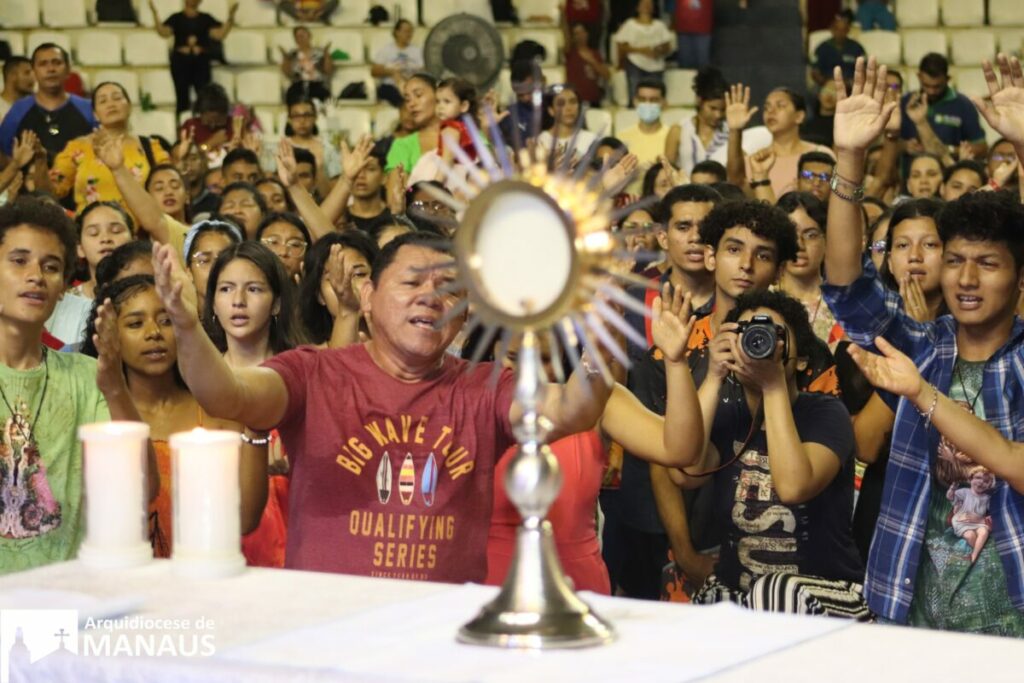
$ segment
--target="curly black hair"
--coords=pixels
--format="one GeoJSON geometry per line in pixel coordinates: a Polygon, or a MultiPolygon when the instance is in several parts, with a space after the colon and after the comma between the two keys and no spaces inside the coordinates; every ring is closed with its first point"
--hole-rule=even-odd
{"type": "Polygon", "coordinates": [[[757,200],[744,200],[742,201],[727,201],[717,205],[704,219],[700,227],[700,236],[702,241],[716,251],[726,230],[738,227],[745,227],[758,236],[776,243],[778,265],[795,259],[798,249],[795,226],[783,210],[757,200]]]}
{"type": "Polygon", "coordinates": [[[99,355],[92,338],[96,331],[96,319],[99,306],[109,298],[116,312],[119,311],[121,305],[126,301],[137,294],[148,289],[155,289],[155,281],[152,275],[133,275],[128,277],[110,282],[101,287],[97,287],[96,296],[86,326],[80,352],[85,355],[95,358],[99,355]]]}
{"type": "Polygon", "coordinates": [[[96,268],[96,287],[100,288],[116,280],[121,272],[130,264],[137,260],[150,260],[152,253],[152,243],[148,241],[134,240],[116,248],[107,256],[100,260],[96,268]]]}
{"type": "Polygon", "coordinates": [[[705,66],[698,71],[693,80],[693,88],[698,100],[711,100],[724,98],[729,86],[721,71],[715,67],[711,66],[705,66]]]}
{"type": "Polygon", "coordinates": [[[41,199],[29,197],[23,197],[0,207],[0,244],[2,244],[8,230],[25,225],[53,234],[60,242],[64,252],[63,275],[65,284],[69,284],[74,273],[77,256],[76,225],[60,206],[41,199]]]}
{"type": "Polygon", "coordinates": [[[945,204],[936,217],[939,235],[945,245],[954,238],[962,238],[967,240],[1005,243],[1013,258],[1015,271],[1024,266],[1024,207],[1014,192],[1002,190],[995,192],[977,192],[965,194],[956,200],[945,204]]]}
{"type": "Polygon", "coordinates": [[[818,341],[811,326],[805,307],[799,301],[783,292],[775,290],[752,290],[740,295],[737,299],[733,308],[726,317],[726,322],[737,322],[743,313],[760,308],[766,308],[774,311],[781,315],[792,337],[796,350],[796,356],[800,358],[810,358],[818,341]]]}

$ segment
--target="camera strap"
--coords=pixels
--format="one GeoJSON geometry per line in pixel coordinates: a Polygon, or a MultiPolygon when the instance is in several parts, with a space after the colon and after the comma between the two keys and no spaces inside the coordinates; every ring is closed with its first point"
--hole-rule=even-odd
{"type": "Polygon", "coordinates": [[[762,396],[762,400],[755,415],[753,417],[750,429],[742,444],[728,461],[710,470],[699,473],[690,473],[684,468],[682,470],[686,476],[693,477],[706,477],[712,475],[729,467],[735,463],[742,453],[746,451],[753,437],[763,424],[764,420],[764,401],[762,396]]]}

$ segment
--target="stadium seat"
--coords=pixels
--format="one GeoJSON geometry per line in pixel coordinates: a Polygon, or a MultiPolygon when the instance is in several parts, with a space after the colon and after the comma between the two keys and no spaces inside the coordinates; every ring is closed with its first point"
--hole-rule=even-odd
{"type": "Polygon", "coordinates": [[[280,104],[282,100],[282,78],[280,72],[275,69],[248,69],[238,73],[235,80],[235,86],[237,100],[247,105],[268,104],[280,104]]]}
{"type": "Polygon", "coordinates": [[[134,66],[167,66],[169,62],[169,45],[150,30],[130,32],[124,35],[124,55],[125,63],[134,66]]]}
{"type": "Polygon", "coordinates": [[[1024,4],[1019,0],[989,0],[989,4],[988,11],[990,24],[994,26],[1007,26],[1024,25],[1024,4]]]}
{"type": "Polygon", "coordinates": [[[916,30],[902,32],[903,52],[903,63],[916,69],[922,57],[929,53],[934,52],[946,56],[948,52],[946,34],[940,30],[916,30]]]}
{"type": "Polygon", "coordinates": [[[235,30],[228,35],[224,42],[225,57],[229,65],[267,65],[267,45],[263,32],[255,30],[235,30]]]}
{"type": "Polygon", "coordinates": [[[1018,27],[1016,28],[1004,28],[996,30],[998,46],[998,50],[1007,53],[1019,54],[1024,46],[1024,28],[1018,27]]]}
{"type": "Polygon", "coordinates": [[[828,29],[823,29],[821,30],[813,31],[808,36],[808,56],[809,60],[813,60],[815,51],[819,45],[831,38],[831,31],[828,29]]]}
{"type": "MultiPolygon", "coordinates": [[[[359,26],[365,23],[368,15],[371,4],[377,4],[376,2],[372,3],[367,0],[343,0],[329,19],[331,25],[341,27],[348,27],[359,26]]],[[[380,3],[386,6],[388,3],[380,3]]]]}
{"type": "Polygon", "coordinates": [[[508,68],[503,68],[499,74],[498,80],[494,87],[496,90],[499,103],[503,106],[507,105],[512,99],[514,95],[511,88],[510,71],[508,68]]]}
{"type": "MultiPolygon", "coordinates": [[[[172,14],[181,10],[183,4],[178,0],[154,0],[153,3],[156,7],[160,20],[165,21],[172,14]]],[[[151,27],[154,25],[153,16],[149,6],[150,2],[140,2],[138,5],[138,13],[141,25],[151,27]]],[[[203,6],[202,11],[209,13],[209,7],[203,6]]]]}
{"type": "Polygon", "coordinates": [[[366,58],[363,37],[359,31],[351,30],[328,29],[315,32],[314,45],[325,46],[329,43],[331,52],[339,49],[351,56],[349,60],[336,62],[336,66],[360,65],[366,63],[366,58]]]}
{"type": "Polygon", "coordinates": [[[586,129],[592,132],[596,135],[609,136],[613,135],[613,116],[608,110],[602,109],[587,109],[586,114],[586,129]]]}
{"type": "Polygon", "coordinates": [[[252,113],[259,122],[265,138],[265,145],[271,139],[280,135],[280,130],[277,129],[277,121],[282,113],[284,113],[282,108],[279,106],[258,106],[252,107],[252,113]]]}
{"type": "Polygon", "coordinates": [[[466,13],[478,16],[493,24],[494,20],[492,11],[488,0],[431,0],[423,3],[423,21],[428,27],[436,24],[451,15],[461,13],[466,13]]]}
{"type": "Polygon", "coordinates": [[[372,133],[372,125],[371,112],[365,108],[338,108],[327,112],[327,130],[338,133],[351,145],[355,144],[362,136],[372,133]]]}
{"type": "Polygon", "coordinates": [[[37,28],[40,24],[40,9],[38,0],[23,0],[13,1],[7,0],[0,3],[0,26],[8,29],[15,28],[37,28]]]}
{"type": "Polygon", "coordinates": [[[666,87],[666,104],[671,107],[695,106],[697,102],[696,94],[693,89],[693,82],[697,72],[694,70],[680,69],[665,70],[664,78],[666,87]]]}
{"type": "Polygon", "coordinates": [[[372,76],[369,68],[364,66],[347,67],[339,66],[335,70],[332,81],[331,88],[333,95],[339,95],[346,86],[351,83],[362,82],[365,86],[368,97],[367,99],[343,100],[344,106],[368,106],[376,103],[376,83],[372,76]]]}
{"type": "MultiPolygon", "coordinates": [[[[85,0],[42,0],[42,25],[53,28],[71,28],[84,27],[89,25],[85,0]]],[[[13,0],[13,4],[18,4],[22,0],[13,0]]],[[[11,4],[11,0],[9,0],[3,4],[11,4]]]]}
{"type": "Polygon", "coordinates": [[[996,53],[996,35],[990,30],[972,30],[968,29],[951,32],[950,54],[952,63],[961,66],[980,65],[984,59],[993,59],[996,53]]]}
{"type": "MultiPolygon", "coordinates": [[[[228,18],[229,0],[203,0],[201,6],[200,11],[209,15],[222,22],[228,18]]],[[[241,5],[253,2],[255,0],[232,0],[232,2],[238,2],[240,11],[241,5]]],[[[182,3],[179,1],[176,11],[181,11],[182,3]]]]}
{"type": "Polygon", "coordinates": [[[61,46],[70,53],[71,49],[70,33],[66,32],[41,31],[33,31],[29,33],[26,45],[26,55],[30,56],[32,51],[41,44],[46,43],[53,43],[61,46]]]}
{"type": "Polygon", "coordinates": [[[941,4],[942,22],[945,26],[962,27],[971,27],[983,25],[985,21],[985,0],[942,0],[941,4]]]}
{"type": "Polygon", "coordinates": [[[143,70],[141,74],[140,88],[143,93],[148,93],[153,104],[157,106],[176,104],[174,83],[168,70],[143,70]]]}
{"type": "Polygon", "coordinates": [[[874,56],[881,65],[896,66],[901,62],[901,37],[899,32],[876,30],[862,32],[856,40],[862,45],[869,56],[874,56]]]}
{"type": "Polygon", "coordinates": [[[620,108],[614,112],[614,135],[618,136],[623,131],[637,124],[638,120],[638,115],[634,109],[620,108]]]}
{"type": "Polygon", "coordinates": [[[974,96],[983,97],[988,96],[989,92],[982,70],[976,66],[968,67],[951,67],[950,71],[953,84],[957,91],[969,97],[974,96]]]}
{"type": "Polygon", "coordinates": [[[236,22],[239,27],[248,28],[277,27],[277,12],[275,4],[272,0],[249,0],[240,4],[236,16],[236,22]]]}
{"type": "Polygon", "coordinates": [[[614,70],[610,82],[610,87],[612,99],[616,105],[623,107],[628,106],[629,100],[628,81],[624,70],[614,70]]]}
{"type": "Polygon", "coordinates": [[[560,9],[558,0],[520,0],[517,4],[517,11],[520,21],[525,24],[546,25],[557,26],[560,18],[560,9]]]}
{"type": "Polygon", "coordinates": [[[661,120],[666,125],[681,125],[682,121],[687,118],[691,118],[696,114],[696,109],[689,107],[673,108],[664,110],[661,120]]]}
{"type": "Polygon", "coordinates": [[[222,86],[225,90],[231,100],[234,100],[236,96],[235,89],[235,80],[234,73],[227,69],[221,68],[214,68],[212,74],[212,81],[222,86]]]}
{"type": "Polygon", "coordinates": [[[895,12],[897,23],[901,28],[916,27],[934,27],[939,25],[939,0],[905,0],[896,3],[895,12]]]}
{"type": "Polygon", "coordinates": [[[132,127],[135,132],[144,135],[159,135],[173,144],[177,137],[178,127],[174,112],[163,110],[144,111],[138,111],[132,114],[132,127]]]}
{"type": "Polygon", "coordinates": [[[373,119],[373,134],[376,139],[380,139],[389,135],[394,131],[399,121],[399,110],[391,106],[386,106],[378,109],[375,113],[373,119]]]}
{"type": "Polygon", "coordinates": [[[98,31],[80,32],[76,37],[76,46],[75,53],[77,63],[86,66],[121,66],[124,62],[122,54],[122,45],[120,37],[117,33],[110,33],[98,31]]]}
{"type": "Polygon", "coordinates": [[[139,78],[136,72],[128,69],[105,69],[94,71],[90,80],[92,90],[99,84],[105,82],[113,82],[121,84],[128,93],[133,102],[138,102],[140,97],[139,84],[139,78]]]}
{"type": "Polygon", "coordinates": [[[564,67],[557,66],[553,67],[545,67],[541,69],[547,86],[566,83],[566,72],[564,67]]]}
{"type": "Polygon", "coordinates": [[[10,47],[12,55],[25,55],[25,42],[23,34],[18,31],[0,31],[0,40],[6,41],[10,47]]]}
{"type": "Polygon", "coordinates": [[[391,0],[387,3],[387,7],[391,13],[390,22],[391,27],[400,19],[406,19],[412,22],[414,26],[419,26],[420,22],[420,18],[418,8],[418,0],[391,0]],[[392,8],[395,11],[391,12],[392,8]]]}

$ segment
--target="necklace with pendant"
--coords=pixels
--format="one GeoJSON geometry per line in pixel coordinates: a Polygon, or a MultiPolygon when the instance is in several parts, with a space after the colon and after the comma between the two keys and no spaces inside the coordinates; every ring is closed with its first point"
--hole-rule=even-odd
{"type": "Polygon", "coordinates": [[[33,445],[37,445],[34,438],[35,432],[35,427],[38,421],[45,398],[48,385],[49,376],[48,367],[48,350],[44,346],[43,351],[44,381],[40,399],[37,408],[35,416],[29,426],[29,431],[27,435],[24,430],[20,421],[15,418],[15,412],[5,393],[0,383],[0,399],[2,399],[5,406],[10,413],[16,427],[25,441],[33,445]]]}

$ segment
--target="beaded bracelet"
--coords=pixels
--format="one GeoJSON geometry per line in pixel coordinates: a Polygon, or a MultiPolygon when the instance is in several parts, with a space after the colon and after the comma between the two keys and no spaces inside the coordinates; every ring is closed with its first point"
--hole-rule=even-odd
{"type": "Polygon", "coordinates": [[[918,412],[921,417],[925,418],[925,428],[928,429],[931,424],[932,418],[937,406],[939,393],[934,385],[928,384],[928,386],[933,390],[933,398],[929,409],[925,412],[918,409],[918,412]]]}
{"type": "Polygon", "coordinates": [[[862,202],[864,197],[864,184],[859,185],[840,176],[837,170],[834,170],[830,181],[830,186],[832,193],[843,200],[856,203],[862,202]],[[844,194],[838,190],[841,183],[850,189],[851,194],[844,194]]]}
{"type": "Polygon", "coordinates": [[[241,436],[242,441],[247,444],[253,446],[265,446],[269,444],[271,440],[271,436],[268,432],[262,437],[250,437],[243,432],[241,436]]]}

